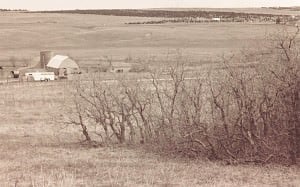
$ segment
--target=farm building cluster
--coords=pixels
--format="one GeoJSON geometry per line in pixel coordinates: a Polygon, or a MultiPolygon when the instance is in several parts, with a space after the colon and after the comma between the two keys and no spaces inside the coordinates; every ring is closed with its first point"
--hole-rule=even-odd
{"type": "Polygon", "coordinates": [[[17,79],[31,81],[48,81],[58,79],[64,79],[68,78],[71,74],[75,74],[80,73],[80,69],[78,64],[73,60],[70,57],[61,55],[56,55],[51,51],[41,51],[40,54],[40,58],[39,63],[36,64],[31,67],[24,67],[13,70],[11,72],[12,77],[17,79]]]}
{"type": "Polygon", "coordinates": [[[79,64],[75,60],[68,56],[55,54],[51,51],[41,51],[39,57],[33,58],[25,64],[15,63],[20,61],[16,58],[3,61],[4,66],[0,66],[0,82],[11,81],[13,82],[18,81],[49,81],[63,79],[68,79],[72,80],[75,74],[85,74],[101,72],[112,73],[119,73],[138,72],[145,71],[145,67],[143,64],[128,62],[125,60],[118,60],[112,61],[112,59],[108,60],[102,60],[97,65],[95,61],[87,60],[81,60],[81,63],[85,65],[83,67],[79,67],[79,64]]]}

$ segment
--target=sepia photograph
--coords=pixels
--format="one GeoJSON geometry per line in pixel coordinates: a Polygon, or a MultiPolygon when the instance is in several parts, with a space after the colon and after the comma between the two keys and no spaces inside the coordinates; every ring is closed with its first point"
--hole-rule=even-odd
{"type": "Polygon", "coordinates": [[[183,187],[300,187],[300,0],[294,0],[93,0],[0,0],[0,187],[183,187]]]}

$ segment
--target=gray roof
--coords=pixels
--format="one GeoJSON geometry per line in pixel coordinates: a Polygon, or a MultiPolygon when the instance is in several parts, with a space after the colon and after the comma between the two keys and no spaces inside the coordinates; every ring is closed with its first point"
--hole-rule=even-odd
{"type": "Polygon", "coordinates": [[[78,64],[67,56],[57,55],[55,55],[49,62],[47,65],[47,67],[58,69],[59,68],[73,68],[77,69],[79,68],[78,64]]]}

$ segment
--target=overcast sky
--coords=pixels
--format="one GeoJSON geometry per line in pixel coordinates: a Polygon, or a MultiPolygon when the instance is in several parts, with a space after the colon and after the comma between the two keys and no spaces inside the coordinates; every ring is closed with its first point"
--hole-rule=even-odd
{"type": "Polygon", "coordinates": [[[68,9],[100,9],[127,8],[152,8],[175,7],[180,7],[184,8],[189,7],[199,8],[197,7],[216,8],[246,7],[287,6],[300,6],[300,0],[0,0],[0,8],[20,9],[37,10],[50,10],[57,9],[55,10],[68,9]]]}

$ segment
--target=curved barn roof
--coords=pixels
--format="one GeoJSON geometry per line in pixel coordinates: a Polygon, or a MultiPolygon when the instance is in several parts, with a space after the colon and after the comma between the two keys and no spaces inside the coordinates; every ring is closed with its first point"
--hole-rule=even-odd
{"type": "Polygon", "coordinates": [[[48,62],[47,67],[54,68],[76,68],[78,69],[79,67],[77,63],[69,58],[68,56],[56,55],[48,62]]]}

